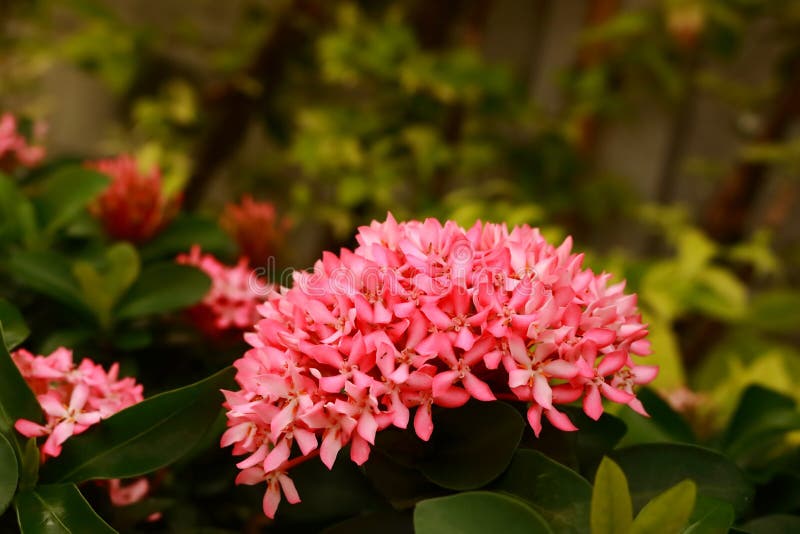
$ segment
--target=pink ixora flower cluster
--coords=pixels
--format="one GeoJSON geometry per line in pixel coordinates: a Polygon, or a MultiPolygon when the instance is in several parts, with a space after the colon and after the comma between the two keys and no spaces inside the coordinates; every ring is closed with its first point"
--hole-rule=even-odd
{"type": "Polygon", "coordinates": [[[211,278],[212,284],[209,291],[200,303],[189,310],[190,316],[199,329],[210,337],[215,338],[230,333],[239,333],[250,328],[258,319],[257,307],[268,297],[275,294],[270,285],[262,283],[252,272],[248,265],[248,258],[241,258],[235,266],[224,265],[211,254],[203,254],[198,246],[193,246],[189,254],[179,255],[176,261],[180,264],[196,266],[211,278]]]}
{"type": "Polygon", "coordinates": [[[45,157],[45,151],[43,147],[29,145],[25,137],[17,131],[17,122],[15,117],[9,113],[5,113],[0,118],[0,171],[11,171],[20,166],[27,167],[34,167],[45,157]]]}
{"type": "MultiPolygon", "coordinates": [[[[142,387],[129,377],[119,379],[119,364],[113,364],[108,371],[85,357],[77,366],[73,361],[72,351],[63,347],[46,356],[35,355],[23,349],[13,352],[11,356],[29,386],[36,396],[45,415],[45,425],[21,418],[15,422],[15,429],[26,437],[48,437],[41,449],[42,461],[60,455],[63,443],[72,436],[82,433],[92,426],[122,410],[143,400],[142,387]]],[[[112,503],[119,506],[133,503],[144,497],[149,487],[147,479],[142,477],[125,486],[117,479],[109,480],[109,490],[112,503]]]]}
{"type": "Polygon", "coordinates": [[[624,283],[609,285],[610,276],[582,268],[582,255],[572,254],[570,238],[557,248],[549,245],[535,228],[476,223],[470,230],[432,220],[397,223],[390,215],[386,222],[359,228],[357,250],[325,253],[312,272],[295,274],[294,286],[258,308],[263,317],[245,338],[253,348],[235,363],[240,391],[225,391],[228,426],[220,445],[234,445],[233,454],[248,456],[239,463],[238,484],[267,483],[263,512],[273,518],[283,492],[290,503],[300,499],[286,471],[296,464],[318,454],[330,469],[341,448],[349,444],[351,459],[360,465],[367,460],[377,432],[392,425],[405,429],[413,417],[413,429],[421,439],[428,440],[433,430],[431,406],[459,407],[472,398],[485,402],[501,398],[528,403],[527,418],[537,436],[540,432],[542,415],[561,431],[577,430],[557,405],[582,400],[584,411],[595,420],[603,414],[602,397],[645,413],[633,387],[654,380],[658,368],[636,364],[631,356],[650,353],[646,327],[636,311],[636,296],[623,293],[624,283]],[[289,459],[296,447],[302,455],[289,459]]]}

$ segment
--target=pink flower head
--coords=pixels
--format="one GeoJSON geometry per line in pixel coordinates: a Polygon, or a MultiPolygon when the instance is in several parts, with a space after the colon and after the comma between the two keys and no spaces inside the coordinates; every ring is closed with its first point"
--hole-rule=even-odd
{"type": "Polygon", "coordinates": [[[230,203],[226,205],[225,210],[221,218],[221,225],[237,243],[242,254],[253,264],[263,264],[274,255],[276,248],[282,243],[284,234],[290,228],[290,221],[285,218],[279,218],[274,205],[269,202],[257,202],[249,195],[244,195],[239,204],[230,203]]]}
{"type": "Polygon", "coordinates": [[[0,118],[0,171],[9,172],[21,166],[30,168],[35,166],[44,158],[45,152],[43,147],[29,145],[25,137],[17,131],[17,122],[15,117],[9,113],[4,113],[0,118]]]}
{"type": "Polygon", "coordinates": [[[326,251],[311,272],[296,272],[292,289],[285,289],[259,307],[260,318],[245,338],[252,347],[235,364],[240,391],[225,392],[229,428],[220,442],[245,458],[239,463],[241,483],[267,482],[264,511],[272,518],[282,490],[291,503],[299,498],[287,475],[291,466],[317,455],[331,469],[340,450],[349,444],[351,459],[360,465],[367,460],[377,433],[390,426],[406,428],[411,421],[419,438],[428,440],[435,427],[431,406],[458,407],[472,399],[489,402],[501,397],[528,404],[528,421],[538,437],[544,417],[563,432],[577,429],[558,405],[583,400],[584,411],[595,420],[603,413],[602,398],[645,412],[635,396],[634,387],[654,380],[657,368],[636,364],[632,355],[648,355],[647,330],[636,310],[636,296],[623,293],[624,284],[609,284],[610,276],[582,268],[582,255],[572,254],[570,237],[557,248],[547,243],[536,228],[477,223],[467,231],[453,222],[442,224],[434,219],[398,223],[389,215],[387,221],[360,228],[355,251],[343,249],[338,256],[326,251]],[[295,444],[301,455],[290,458],[295,444]]]}
{"type": "Polygon", "coordinates": [[[197,326],[210,337],[216,338],[226,334],[239,334],[252,326],[259,316],[256,308],[266,299],[277,295],[272,285],[263,283],[250,269],[246,258],[241,258],[237,264],[231,267],[223,264],[210,254],[203,254],[198,246],[193,246],[189,254],[180,254],[177,259],[178,264],[195,266],[207,274],[212,280],[211,288],[201,302],[190,310],[190,315],[197,326]]]}
{"type": "Polygon", "coordinates": [[[163,191],[160,171],[155,167],[147,174],[140,173],[135,159],[127,154],[117,157],[87,163],[87,166],[111,177],[111,183],[90,208],[93,215],[100,220],[106,231],[112,238],[137,243],[144,242],[151,238],[166,225],[177,213],[180,202],[180,197],[167,198],[163,191]]]}
{"type": "MultiPolygon", "coordinates": [[[[64,442],[114,414],[143,400],[142,387],[132,378],[118,378],[119,366],[115,363],[107,370],[88,359],[83,359],[78,366],[74,364],[72,350],[60,347],[48,356],[35,355],[24,349],[13,352],[11,356],[31,390],[35,393],[45,416],[45,424],[41,425],[30,420],[20,419],[15,422],[15,429],[27,438],[48,436],[41,450],[43,463],[48,457],[59,457],[64,442]]],[[[140,478],[123,487],[117,478],[108,481],[111,500],[114,505],[122,506],[142,500],[148,491],[149,484],[146,478],[140,478]]]]}

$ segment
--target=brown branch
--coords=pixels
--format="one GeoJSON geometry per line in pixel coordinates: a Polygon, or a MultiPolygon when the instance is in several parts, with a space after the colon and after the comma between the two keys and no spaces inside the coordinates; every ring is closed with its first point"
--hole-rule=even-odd
{"type": "Polygon", "coordinates": [[[249,66],[232,81],[211,95],[210,107],[214,108],[209,124],[194,153],[194,168],[186,187],[184,203],[188,209],[195,209],[203,198],[207,188],[218,168],[224,164],[240,145],[251,121],[261,107],[273,97],[279,87],[293,50],[303,45],[308,37],[304,24],[309,18],[318,20],[322,18],[324,3],[313,0],[293,0],[276,23],[249,66]],[[256,94],[245,90],[235,80],[257,81],[262,89],[256,94]]]}
{"type": "MultiPolygon", "coordinates": [[[[723,243],[730,243],[742,239],[747,231],[749,219],[759,193],[765,184],[770,165],[762,162],[742,161],[721,185],[709,203],[705,215],[704,228],[711,237],[723,243]]],[[[763,143],[776,143],[784,138],[790,126],[800,115],[800,54],[788,61],[786,68],[788,76],[764,121],[765,126],[756,141],[763,143]]]]}

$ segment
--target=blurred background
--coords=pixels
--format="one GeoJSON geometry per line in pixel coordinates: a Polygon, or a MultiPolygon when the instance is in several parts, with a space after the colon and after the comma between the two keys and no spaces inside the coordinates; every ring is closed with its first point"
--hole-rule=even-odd
{"type": "Polygon", "coordinates": [[[390,211],[399,219],[433,216],[470,225],[477,219],[539,226],[553,242],[571,234],[593,269],[612,271],[637,293],[654,342],[653,362],[663,366],[656,386],[694,420],[699,431],[717,427],[729,416],[743,387],[759,382],[800,399],[800,357],[798,352],[800,235],[800,2],[765,0],[459,0],[448,1],[200,0],[1,0],[0,5],[0,108],[48,126],[42,141],[54,161],[133,153],[143,167],[159,165],[169,194],[183,194],[183,208],[215,216],[245,193],[273,203],[292,226],[276,241],[278,266],[309,267],[323,250],[352,245],[355,228],[390,211]]]}

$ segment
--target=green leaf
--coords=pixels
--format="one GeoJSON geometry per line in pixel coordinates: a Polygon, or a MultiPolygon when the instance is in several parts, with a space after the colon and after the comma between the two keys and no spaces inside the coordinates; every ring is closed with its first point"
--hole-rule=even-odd
{"type": "Polygon", "coordinates": [[[686,525],[694,509],[697,489],[695,484],[690,480],[684,480],[657,496],[643,507],[634,520],[631,532],[633,534],[669,534],[680,532],[686,525]]]}
{"type": "Polygon", "coordinates": [[[749,326],[754,326],[767,332],[784,333],[795,332],[800,322],[800,292],[784,290],[761,293],[753,299],[749,307],[747,316],[743,323],[749,326]]]}
{"type": "Polygon", "coordinates": [[[699,496],[688,527],[684,530],[684,534],[727,534],[735,519],[735,515],[733,507],[728,503],[699,496]]]}
{"type": "Polygon", "coordinates": [[[74,485],[70,484],[64,485],[43,485],[31,490],[20,492],[15,501],[19,526],[22,534],[67,534],[71,533],[80,534],[89,533],[96,534],[117,532],[98,516],[74,485]]]}
{"type": "Polygon", "coordinates": [[[0,323],[2,323],[8,350],[12,350],[23,342],[28,336],[30,332],[27,325],[18,309],[5,299],[0,298],[0,323]]]}
{"type": "Polygon", "coordinates": [[[42,421],[43,417],[41,408],[36,398],[19,372],[6,347],[2,324],[0,324],[0,432],[13,439],[17,446],[18,456],[20,456],[24,445],[23,438],[13,430],[13,425],[17,419],[23,418],[38,422],[42,421]]]}
{"type": "Polygon", "coordinates": [[[93,310],[101,325],[108,326],[111,321],[111,312],[113,307],[122,294],[126,292],[138,277],[140,270],[140,260],[136,250],[130,243],[122,242],[113,245],[106,251],[101,265],[86,261],[76,261],[73,266],[73,273],[81,288],[83,295],[83,299],[93,310]]]}
{"type": "Polygon", "coordinates": [[[383,510],[357,516],[336,524],[324,529],[320,534],[373,534],[379,532],[382,534],[413,534],[413,519],[411,513],[407,511],[383,510]]]}
{"type": "Polygon", "coordinates": [[[36,214],[32,204],[19,189],[12,179],[0,173],[0,243],[9,242],[22,242],[26,245],[32,244],[37,238],[36,214]]]}
{"type": "Polygon", "coordinates": [[[751,503],[753,494],[752,488],[736,465],[731,461],[717,452],[693,445],[679,444],[644,444],[620,449],[611,453],[611,457],[615,460],[626,474],[635,510],[639,510],[659,493],[685,479],[690,478],[697,484],[698,495],[714,498],[730,503],[739,515],[743,513],[751,503]]]}
{"type": "Polygon", "coordinates": [[[644,443],[663,442],[695,443],[696,438],[690,426],[683,417],[672,409],[659,395],[649,388],[643,388],[636,394],[651,417],[646,418],[631,410],[621,410],[618,415],[626,424],[628,428],[628,432],[622,440],[621,445],[625,446],[644,443]]]}
{"type": "Polygon", "coordinates": [[[616,463],[606,456],[601,462],[595,477],[591,500],[591,517],[590,521],[592,534],[629,534],[632,523],[633,511],[627,481],[624,473],[616,463]]]}
{"type": "Polygon", "coordinates": [[[523,501],[512,496],[483,491],[475,491],[455,494],[450,496],[431,499],[420,502],[414,512],[414,530],[416,534],[435,534],[448,533],[471,534],[483,534],[487,532],[501,532],[505,534],[526,534],[551,533],[552,531],[543,518],[532,508],[523,501]]]}
{"type": "Polygon", "coordinates": [[[222,399],[219,389],[231,386],[233,369],[229,367],[197,383],[157,395],[117,413],[79,436],[75,436],[65,443],[61,455],[48,461],[41,469],[41,479],[50,482],[78,482],[91,479],[126,478],[142,475],[172,463],[191,450],[197,441],[203,438],[207,429],[219,414],[222,399]]]}
{"type": "Polygon", "coordinates": [[[795,533],[800,531],[800,517],[795,515],[781,514],[775,514],[762,517],[750,521],[741,526],[742,530],[750,534],[764,534],[795,533]]]}
{"type": "Polygon", "coordinates": [[[74,309],[92,317],[91,311],[83,300],[82,294],[77,282],[72,275],[71,265],[64,257],[54,252],[44,251],[21,251],[13,253],[8,262],[8,269],[17,282],[69,306],[74,309]]]}
{"type": "Polygon", "coordinates": [[[460,409],[443,410],[434,414],[434,429],[431,440],[433,451],[418,467],[429,480],[445,488],[457,490],[475,489],[483,486],[499,476],[508,466],[521,438],[525,423],[515,409],[503,402],[470,402],[460,409]]]}
{"type": "Polygon", "coordinates": [[[17,459],[13,448],[7,439],[0,433],[0,517],[5,512],[13,498],[16,491],[19,476],[17,459]]]}
{"type": "Polygon", "coordinates": [[[143,259],[147,260],[158,259],[172,259],[180,253],[188,252],[193,245],[198,245],[205,252],[223,255],[233,252],[232,240],[219,226],[214,220],[196,215],[182,214],[165,229],[150,241],[141,247],[140,251],[143,259]]]}
{"type": "Polygon", "coordinates": [[[723,447],[728,447],[744,436],[761,426],[763,416],[770,413],[795,412],[796,402],[790,397],[758,385],[753,385],[746,389],[740,398],[739,403],[725,431],[723,439],[723,447]]]}
{"type": "Polygon", "coordinates": [[[492,484],[491,489],[509,493],[523,499],[546,519],[555,531],[566,533],[585,533],[589,526],[589,516],[592,488],[588,482],[575,472],[549,458],[537,451],[520,449],[515,454],[509,467],[503,475],[492,484]]]}
{"type": "Polygon", "coordinates": [[[149,315],[169,312],[190,306],[200,301],[210,289],[211,283],[209,277],[199,270],[193,267],[171,263],[158,263],[145,268],[139,278],[119,303],[116,312],[117,319],[129,319],[149,315]]]}
{"type": "Polygon", "coordinates": [[[45,188],[41,195],[35,198],[35,202],[46,233],[51,234],[68,223],[78,214],[101,192],[106,188],[110,179],[104,174],[78,166],[68,166],[57,170],[54,174],[45,184],[45,188]]]}

